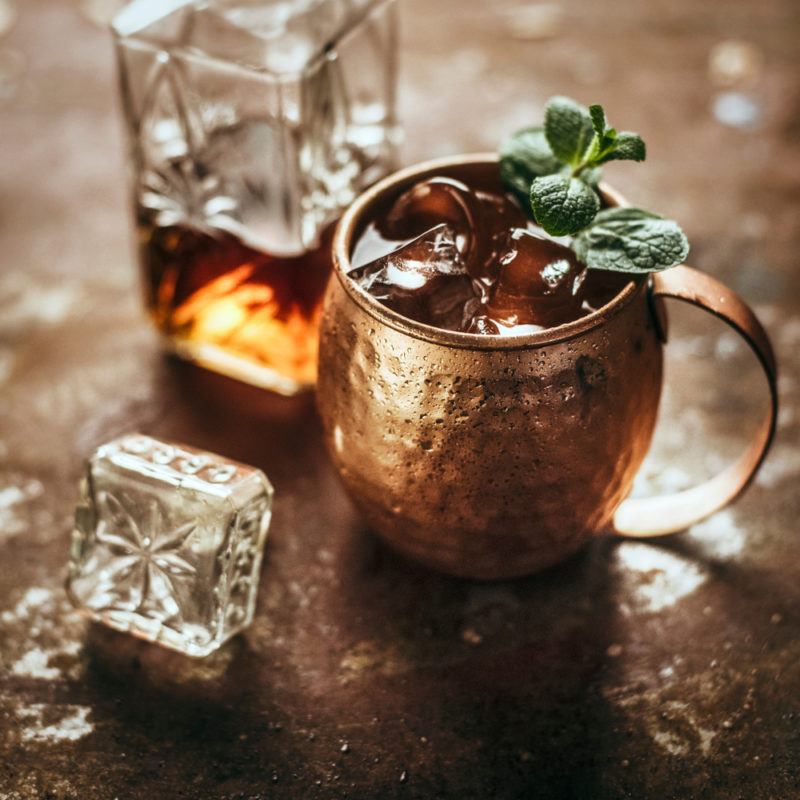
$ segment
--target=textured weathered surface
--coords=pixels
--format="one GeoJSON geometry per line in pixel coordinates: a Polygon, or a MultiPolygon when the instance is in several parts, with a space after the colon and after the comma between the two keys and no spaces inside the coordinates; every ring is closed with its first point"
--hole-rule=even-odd
{"type": "MultiPolygon", "coordinates": [[[[503,134],[534,118],[546,97],[557,91],[605,102],[613,121],[645,135],[651,160],[645,166],[611,165],[607,175],[631,200],[680,219],[693,242],[692,262],[721,278],[753,303],[772,332],[782,367],[783,408],[777,444],[757,483],[737,505],[686,534],[658,544],[598,540],[588,551],[537,578],[482,585],[439,576],[400,560],[369,536],[347,503],[323,452],[318,424],[308,403],[277,401],[165,361],[141,313],[129,245],[122,151],[109,42],[76,9],[92,4],[17,1],[17,24],[0,39],[0,773],[0,798],[337,798],[800,798],[800,544],[798,540],[800,280],[796,250],[800,243],[797,6],[792,0],[628,3],[621,0],[541,6],[503,3],[403,0],[404,45],[402,106],[408,131],[404,160],[492,147],[503,134]],[[255,624],[249,631],[206,661],[192,661],[85,623],[68,609],[61,583],[81,459],[98,443],[132,428],[186,442],[265,468],[278,492],[255,624]],[[725,58],[709,71],[711,49],[728,39],[744,40],[739,83],[723,87],[725,58]]],[[[675,308],[672,315],[661,429],[642,479],[642,491],[677,488],[710,473],[739,450],[764,401],[758,368],[734,335],[691,309],[675,308]]]]}

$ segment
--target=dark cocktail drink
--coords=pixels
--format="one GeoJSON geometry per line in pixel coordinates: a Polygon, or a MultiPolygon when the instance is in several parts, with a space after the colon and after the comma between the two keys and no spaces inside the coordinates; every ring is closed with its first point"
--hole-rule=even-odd
{"type": "Polygon", "coordinates": [[[359,237],[352,255],[353,268],[348,275],[363,289],[389,307],[411,319],[444,329],[490,335],[517,335],[530,333],[573,321],[607,304],[629,281],[628,276],[586,269],[562,239],[551,237],[525,215],[512,196],[467,185],[448,177],[436,177],[418,183],[399,196],[383,215],[370,221],[359,237]]]}

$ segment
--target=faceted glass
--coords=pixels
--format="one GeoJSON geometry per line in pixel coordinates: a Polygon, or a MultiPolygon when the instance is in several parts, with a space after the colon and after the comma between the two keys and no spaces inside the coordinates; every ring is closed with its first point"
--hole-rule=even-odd
{"type": "Polygon", "coordinates": [[[120,71],[123,103],[132,150],[134,204],[148,310],[176,352],[229,375],[288,394],[314,383],[316,372],[317,329],[322,295],[330,270],[329,240],[332,223],[357,194],[392,168],[398,131],[395,119],[395,12],[393,0],[257,0],[136,0],[117,16],[113,25],[120,71]]]}
{"type": "Polygon", "coordinates": [[[270,519],[273,489],[262,472],[208,453],[134,434],[100,447],[88,461],[76,513],[67,587],[72,602],[98,621],[194,656],[205,656],[252,621],[264,543],[270,519]]]}

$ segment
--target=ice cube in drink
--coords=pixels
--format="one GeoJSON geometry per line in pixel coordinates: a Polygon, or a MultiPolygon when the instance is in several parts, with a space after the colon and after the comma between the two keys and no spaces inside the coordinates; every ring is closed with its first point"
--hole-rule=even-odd
{"type": "Polygon", "coordinates": [[[474,296],[464,257],[457,244],[458,232],[449,223],[440,223],[388,253],[351,272],[351,276],[360,286],[385,305],[412,319],[439,327],[459,329],[463,321],[466,303],[474,296]]]}
{"type": "Polygon", "coordinates": [[[626,283],[624,276],[590,274],[563,240],[553,239],[525,216],[515,199],[501,191],[475,188],[445,177],[435,177],[410,187],[397,198],[383,217],[370,220],[355,245],[352,257],[354,268],[349,274],[363,289],[388,306],[414,320],[450,330],[489,335],[518,335],[540,331],[576,320],[607,303],[626,283]],[[412,291],[407,287],[412,274],[418,283],[412,291]],[[447,246],[437,239],[446,233],[447,246]]]}

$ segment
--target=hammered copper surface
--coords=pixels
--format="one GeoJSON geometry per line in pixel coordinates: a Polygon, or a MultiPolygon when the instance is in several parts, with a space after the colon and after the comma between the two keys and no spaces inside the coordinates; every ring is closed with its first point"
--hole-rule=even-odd
{"type": "MultiPolygon", "coordinates": [[[[350,495],[371,527],[400,551],[438,569],[463,576],[493,578],[528,574],[557,562],[578,549],[606,526],[630,487],[650,444],[661,388],[661,346],[649,305],[646,281],[639,281],[597,314],[561,328],[514,340],[445,332],[402,321],[372,300],[342,286],[347,263],[337,263],[337,278],[329,283],[323,314],[318,401],[329,451],[350,495]]],[[[490,189],[500,190],[495,159],[473,159],[468,163],[447,162],[404,173],[355,216],[344,217],[345,238],[381,205],[420,178],[439,173],[490,189]]]]}

